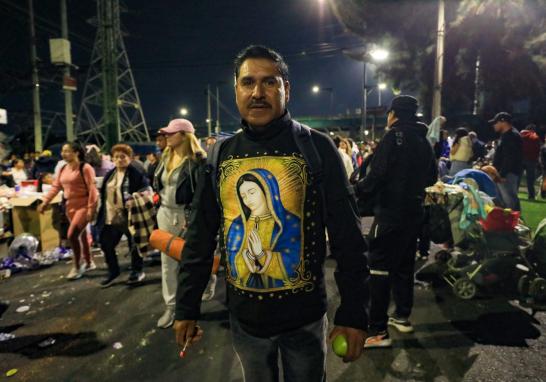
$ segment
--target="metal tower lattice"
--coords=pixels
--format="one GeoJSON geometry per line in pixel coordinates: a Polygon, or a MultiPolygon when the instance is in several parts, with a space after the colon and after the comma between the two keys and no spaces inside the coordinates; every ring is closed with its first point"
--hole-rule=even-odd
{"type": "Polygon", "coordinates": [[[80,108],[77,115],[76,128],[78,138],[85,142],[94,142],[108,149],[117,142],[143,142],[151,140],[149,134],[128,56],[123,39],[120,24],[120,9],[119,0],[97,0],[97,15],[98,27],[87,77],[82,96],[80,108]]]}

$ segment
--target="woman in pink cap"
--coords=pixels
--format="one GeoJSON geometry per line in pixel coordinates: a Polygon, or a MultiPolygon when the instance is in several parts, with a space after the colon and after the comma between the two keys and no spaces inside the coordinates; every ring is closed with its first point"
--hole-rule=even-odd
{"type": "MultiPolygon", "coordinates": [[[[166,137],[167,147],[157,168],[154,177],[154,188],[159,193],[161,200],[160,207],[157,214],[158,228],[174,235],[180,236],[185,230],[190,211],[190,206],[198,179],[198,169],[204,164],[206,155],[195,135],[195,130],[191,122],[185,119],[174,119],[164,128],[160,129],[159,133],[166,137]]],[[[178,280],[179,263],[162,252],[161,256],[162,266],[162,292],[166,307],[165,312],[156,325],[161,328],[168,328],[174,323],[175,302],[178,280]]]]}

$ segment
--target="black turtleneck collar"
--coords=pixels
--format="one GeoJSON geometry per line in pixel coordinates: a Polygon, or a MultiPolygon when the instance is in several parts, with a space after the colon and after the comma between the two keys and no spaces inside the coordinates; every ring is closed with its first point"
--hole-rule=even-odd
{"type": "Polygon", "coordinates": [[[282,131],[288,126],[290,126],[291,121],[291,117],[289,112],[287,109],[284,114],[280,117],[272,121],[264,127],[259,128],[259,130],[251,126],[247,121],[243,120],[241,121],[241,125],[244,132],[248,137],[254,140],[263,140],[270,139],[277,135],[282,131]]]}

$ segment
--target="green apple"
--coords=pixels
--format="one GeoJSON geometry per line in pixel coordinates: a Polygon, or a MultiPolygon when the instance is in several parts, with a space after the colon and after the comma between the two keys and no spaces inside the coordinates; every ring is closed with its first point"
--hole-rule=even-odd
{"type": "Polygon", "coordinates": [[[332,347],[335,354],[340,357],[345,357],[347,353],[348,349],[348,345],[346,337],[343,335],[337,335],[334,340],[332,344],[332,347]]]}

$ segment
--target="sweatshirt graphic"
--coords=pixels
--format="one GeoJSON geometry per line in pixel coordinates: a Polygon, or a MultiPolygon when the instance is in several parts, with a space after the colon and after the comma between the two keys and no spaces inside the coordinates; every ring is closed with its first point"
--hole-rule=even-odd
{"type": "Polygon", "coordinates": [[[293,157],[262,157],[224,161],[221,167],[220,195],[224,211],[225,238],[227,257],[227,281],[240,290],[260,292],[288,290],[296,291],[305,288],[313,288],[310,271],[306,270],[302,243],[304,236],[303,223],[303,212],[305,197],[305,186],[303,176],[305,163],[302,159],[293,157]]]}

